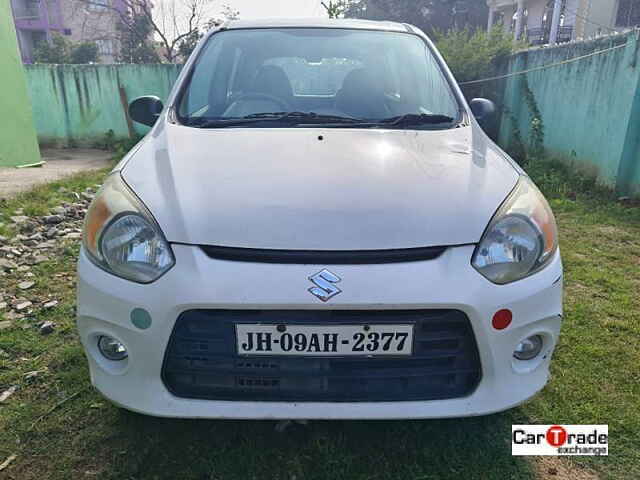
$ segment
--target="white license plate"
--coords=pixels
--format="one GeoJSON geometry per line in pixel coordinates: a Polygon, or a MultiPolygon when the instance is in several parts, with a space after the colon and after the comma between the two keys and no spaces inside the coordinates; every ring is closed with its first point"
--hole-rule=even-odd
{"type": "Polygon", "coordinates": [[[287,325],[265,324],[236,324],[237,351],[239,355],[254,355],[325,356],[386,356],[411,355],[413,342],[413,325],[287,325]]]}

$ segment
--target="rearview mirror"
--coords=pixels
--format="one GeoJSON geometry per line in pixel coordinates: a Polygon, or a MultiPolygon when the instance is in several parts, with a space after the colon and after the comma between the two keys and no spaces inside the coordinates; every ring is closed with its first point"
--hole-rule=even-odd
{"type": "Polygon", "coordinates": [[[477,121],[479,122],[483,127],[486,123],[495,112],[496,111],[495,104],[490,100],[483,98],[473,98],[470,103],[470,107],[477,121]]]}
{"type": "Polygon", "coordinates": [[[129,115],[131,119],[139,123],[149,126],[153,126],[163,109],[163,103],[157,96],[143,96],[132,101],[129,106],[129,115]]]}

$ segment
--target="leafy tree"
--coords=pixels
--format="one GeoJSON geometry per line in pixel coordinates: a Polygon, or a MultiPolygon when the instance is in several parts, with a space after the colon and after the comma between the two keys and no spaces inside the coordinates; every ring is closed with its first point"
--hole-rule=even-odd
{"type": "Polygon", "coordinates": [[[436,31],[433,36],[438,49],[441,53],[454,74],[458,82],[470,81],[494,75],[496,63],[501,59],[511,54],[520,44],[514,42],[512,35],[499,28],[495,28],[488,32],[480,30],[472,31],[469,27],[462,30],[453,30],[446,32],[436,31]]]}
{"type": "Polygon", "coordinates": [[[117,29],[119,34],[120,46],[120,50],[116,60],[122,63],[144,64],[147,63],[159,63],[160,59],[158,54],[154,48],[152,30],[152,26],[146,16],[137,14],[129,15],[127,22],[119,20],[117,24],[117,29]]]}
{"type": "Polygon", "coordinates": [[[374,20],[391,20],[415,25],[431,35],[437,30],[446,31],[452,29],[462,29],[468,26],[472,28],[485,27],[488,16],[488,8],[484,0],[345,0],[347,4],[344,11],[344,16],[352,18],[362,18],[374,20]]]}
{"type": "Polygon", "coordinates": [[[185,61],[187,60],[203,36],[210,30],[219,26],[226,21],[235,20],[239,18],[240,12],[227,5],[224,5],[221,18],[211,19],[207,21],[203,28],[196,28],[188,35],[182,39],[178,46],[178,56],[185,61]]]}
{"type": "Polygon", "coordinates": [[[343,17],[349,9],[351,4],[349,0],[329,0],[328,3],[324,1],[320,2],[325,9],[329,17],[333,19],[343,17]]]}
{"type": "Polygon", "coordinates": [[[95,43],[89,42],[83,42],[71,48],[69,63],[76,64],[83,64],[94,63],[98,62],[98,47],[95,43]]]}
{"type": "Polygon", "coordinates": [[[51,38],[51,42],[44,40],[37,44],[34,49],[34,63],[53,64],[67,64],[70,60],[70,43],[61,34],[54,33],[51,38]]]}
{"type": "Polygon", "coordinates": [[[91,42],[85,42],[74,45],[62,35],[56,33],[52,35],[51,42],[42,41],[37,44],[34,50],[34,59],[35,63],[50,64],[82,64],[96,62],[98,61],[98,46],[91,42]]]}

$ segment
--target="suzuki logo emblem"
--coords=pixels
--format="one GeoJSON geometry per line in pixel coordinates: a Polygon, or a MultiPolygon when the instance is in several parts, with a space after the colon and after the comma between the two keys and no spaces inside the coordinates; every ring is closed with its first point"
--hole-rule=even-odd
{"type": "Polygon", "coordinates": [[[327,301],[336,295],[342,292],[335,284],[341,281],[340,277],[331,272],[325,269],[309,277],[309,279],[315,286],[308,289],[308,291],[322,301],[325,302],[327,301]]]}

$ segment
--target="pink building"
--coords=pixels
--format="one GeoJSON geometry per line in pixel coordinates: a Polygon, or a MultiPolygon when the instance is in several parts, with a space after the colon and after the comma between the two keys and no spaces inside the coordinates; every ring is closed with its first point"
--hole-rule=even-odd
{"type": "Polygon", "coordinates": [[[18,40],[23,62],[30,64],[33,60],[33,51],[39,41],[50,41],[53,33],[58,33],[67,37],[73,42],[95,42],[98,46],[101,63],[115,63],[118,46],[117,24],[121,14],[125,14],[127,10],[126,4],[121,0],[11,0],[11,4],[18,40]]]}

